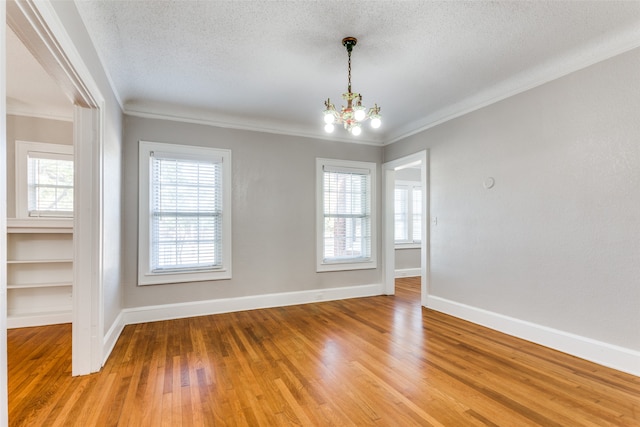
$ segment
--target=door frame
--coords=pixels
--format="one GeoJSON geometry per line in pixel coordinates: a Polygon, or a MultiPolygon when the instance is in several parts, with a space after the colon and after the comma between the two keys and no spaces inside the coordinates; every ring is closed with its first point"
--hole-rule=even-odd
{"type": "Polygon", "coordinates": [[[394,195],[396,170],[410,164],[421,163],[420,179],[422,190],[422,210],[423,214],[421,242],[421,305],[426,307],[429,287],[430,271],[429,261],[430,257],[429,231],[430,217],[429,212],[428,151],[424,150],[413,154],[387,162],[382,165],[384,201],[383,224],[383,283],[384,293],[388,295],[395,295],[395,250],[394,227],[394,195]]]}
{"type": "Polygon", "coordinates": [[[75,198],[74,205],[74,265],[72,331],[72,375],[83,375],[99,371],[102,365],[104,317],[102,303],[103,193],[103,148],[104,98],[87,67],[55,11],[51,1],[13,0],[5,3],[7,24],[57,83],[74,105],[75,198]]]}

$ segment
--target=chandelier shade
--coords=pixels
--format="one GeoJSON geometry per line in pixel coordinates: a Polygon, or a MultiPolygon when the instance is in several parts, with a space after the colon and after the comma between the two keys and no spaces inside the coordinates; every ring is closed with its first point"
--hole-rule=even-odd
{"type": "Polygon", "coordinates": [[[351,79],[351,55],[353,48],[357,43],[356,37],[345,37],[341,42],[346,49],[348,54],[348,81],[347,92],[343,93],[342,97],[347,103],[346,107],[342,106],[339,112],[331,102],[329,97],[325,102],[324,119],[325,125],[324,130],[329,133],[333,132],[336,124],[342,124],[345,129],[354,136],[360,135],[362,131],[361,124],[369,119],[371,127],[375,129],[379,128],[381,124],[380,108],[376,103],[373,108],[368,109],[362,105],[362,95],[358,93],[352,92],[351,79]]]}

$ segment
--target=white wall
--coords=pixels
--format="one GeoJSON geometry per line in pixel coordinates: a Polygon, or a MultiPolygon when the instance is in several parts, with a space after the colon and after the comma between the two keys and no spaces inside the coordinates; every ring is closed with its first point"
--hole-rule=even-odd
{"type": "Polygon", "coordinates": [[[635,49],[487,107],[422,132],[385,148],[385,162],[426,148],[430,149],[430,215],[437,218],[437,225],[431,224],[431,269],[430,296],[445,301],[481,309],[559,331],[627,350],[636,372],[640,372],[640,285],[640,118],[640,49],[635,49]],[[495,177],[495,187],[486,190],[482,184],[487,177],[495,177]]]}
{"type": "MultiPolygon", "coordinates": [[[[125,116],[124,177],[124,209],[123,282],[126,307],[130,308],[299,291],[381,284],[381,263],[377,269],[356,271],[316,273],[315,258],[315,161],[316,157],[367,161],[381,164],[382,148],[371,146],[220,128],[204,125],[129,116],[125,116]],[[229,280],[148,286],[137,286],[138,140],[208,146],[232,150],[233,244],[233,278],[229,280]]],[[[378,178],[378,200],[381,191],[378,178]]],[[[376,248],[380,260],[380,248],[376,248]]]]}
{"type": "Polygon", "coordinates": [[[96,212],[95,215],[102,215],[102,233],[104,237],[103,247],[100,248],[102,256],[101,291],[104,320],[104,334],[106,334],[116,320],[122,308],[122,297],[120,280],[121,270],[121,244],[122,208],[121,199],[122,185],[121,176],[122,150],[122,112],[119,102],[113,93],[108,79],[74,3],[70,1],[56,1],[51,4],[101,93],[104,98],[103,112],[103,135],[102,158],[104,170],[103,187],[102,212],[96,212]]]}

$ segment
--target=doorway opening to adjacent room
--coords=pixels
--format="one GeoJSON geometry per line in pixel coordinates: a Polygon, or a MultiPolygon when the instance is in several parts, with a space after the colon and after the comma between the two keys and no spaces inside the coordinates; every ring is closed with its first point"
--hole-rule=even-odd
{"type": "Polygon", "coordinates": [[[97,371],[101,368],[103,359],[103,320],[101,300],[102,246],[102,190],[103,164],[102,159],[104,99],[87,67],[61,23],[51,3],[26,0],[6,3],[6,23],[74,105],[73,119],[74,203],[72,258],[73,262],[72,297],[72,375],[82,375],[97,371]]]}
{"type": "Polygon", "coordinates": [[[384,212],[383,228],[384,292],[388,295],[395,295],[395,278],[399,277],[420,276],[421,305],[426,306],[428,291],[429,267],[429,219],[428,154],[426,150],[391,161],[383,164],[384,212]]]}

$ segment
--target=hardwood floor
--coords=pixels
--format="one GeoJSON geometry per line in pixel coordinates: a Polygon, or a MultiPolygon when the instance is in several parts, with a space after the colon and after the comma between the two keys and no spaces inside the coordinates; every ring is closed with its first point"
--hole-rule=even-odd
{"type": "Polygon", "coordinates": [[[127,326],[102,372],[88,376],[71,378],[71,325],[8,330],[10,426],[284,426],[288,425],[327,426],[373,425],[380,426],[640,426],[640,378],[609,369],[424,308],[419,306],[419,282],[415,279],[399,279],[396,296],[384,296],[242,312],[127,326]]]}

